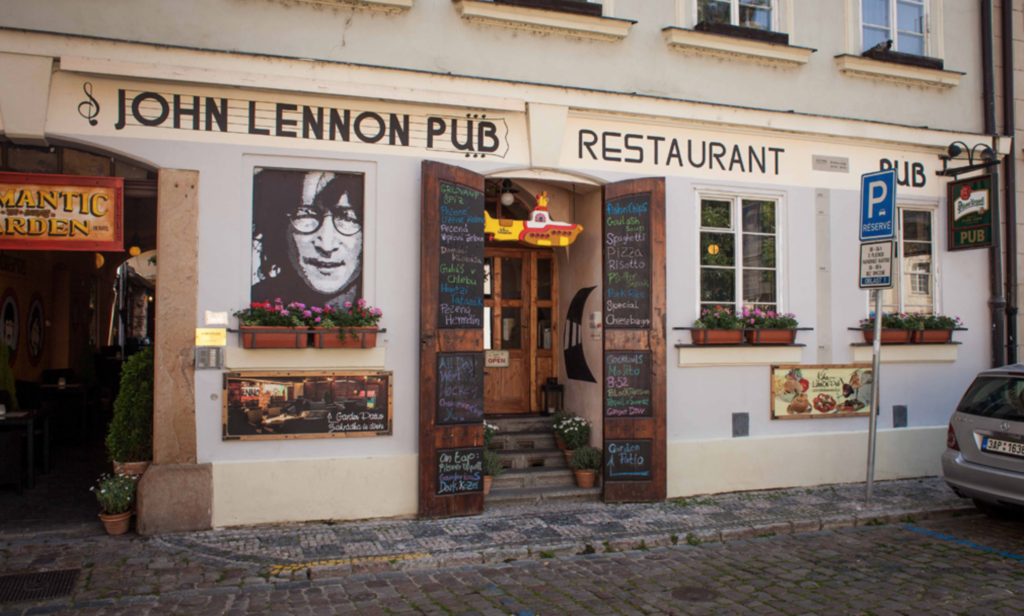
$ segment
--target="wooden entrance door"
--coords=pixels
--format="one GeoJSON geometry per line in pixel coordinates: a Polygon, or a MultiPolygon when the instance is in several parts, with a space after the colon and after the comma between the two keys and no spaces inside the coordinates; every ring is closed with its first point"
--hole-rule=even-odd
{"type": "Polygon", "coordinates": [[[549,377],[557,377],[557,360],[554,349],[558,341],[557,312],[557,274],[553,252],[548,249],[505,248],[488,246],[485,250],[485,271],[489,272],[484,284],[484,313],[485,317],[484,348],[488,350],[508,351],[508,367],[488,366],[485,375],[485,410],[487,414],[510,414],[538,412],[543,402],[540,389],[549,377]]]}
{"type": "Polygon", "coordinates": [[[421,517],[432,518],[477,514],[483,511],[483,383],[484,177],[468,170],[425,160],[422,166],[421,242],[421,306],[419,484],[419,513],[421,517]]]}
{"type": "Polygon", "coordinates": [[[665,268],[665,182],[662,177],[610,183],[604,187],[602,218],[604,347],[603,369],[604,477],[604,501],[609,502],[643,502],[660,501],[666,499],[666,423],[665,268]]]}

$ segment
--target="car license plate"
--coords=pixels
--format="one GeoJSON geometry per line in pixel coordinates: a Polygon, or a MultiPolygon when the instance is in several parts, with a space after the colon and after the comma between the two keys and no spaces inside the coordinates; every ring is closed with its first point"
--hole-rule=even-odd
{"type": "Polygon", "coordinates": [[[994,439],[985,437],[982,442],[982,449],[986,451],[1001,453],[1017,456],[1024,457],[1024,444],[994,439]]]}

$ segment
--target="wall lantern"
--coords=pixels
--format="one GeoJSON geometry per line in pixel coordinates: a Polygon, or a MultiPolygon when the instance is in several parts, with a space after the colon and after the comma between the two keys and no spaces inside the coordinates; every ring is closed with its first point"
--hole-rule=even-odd
{"type": "Polygon", "coordinates": [[[518,190],[512,188],[512,184],[511,180],[507,178],[503,180],[500,191],[500,196],[499,201],[502,206],[507,207],[512,206],[515,200],[514,194],[518,192],[518,190]]]}

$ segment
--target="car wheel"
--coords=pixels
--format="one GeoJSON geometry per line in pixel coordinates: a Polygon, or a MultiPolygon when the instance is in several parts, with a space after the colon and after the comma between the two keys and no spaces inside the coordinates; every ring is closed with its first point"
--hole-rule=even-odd
{"type": "Polygon", "coordinates": [[[982,514],[995,519],[1006,520],[1016,519],[1020,517],[1019,513],[1009,508],[973,498],[973,503],[982,514]]]}

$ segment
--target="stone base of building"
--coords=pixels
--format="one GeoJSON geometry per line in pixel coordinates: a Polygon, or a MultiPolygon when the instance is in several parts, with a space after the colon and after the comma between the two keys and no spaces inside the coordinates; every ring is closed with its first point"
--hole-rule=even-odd
{"type": "Polygon", "coordinates": [[[212,528],[213,512],[213,473],[211,464],[151,465],[139,482],[137,500],[137,532],[143,536],[172,532],[207,530],[212,528]]]}

